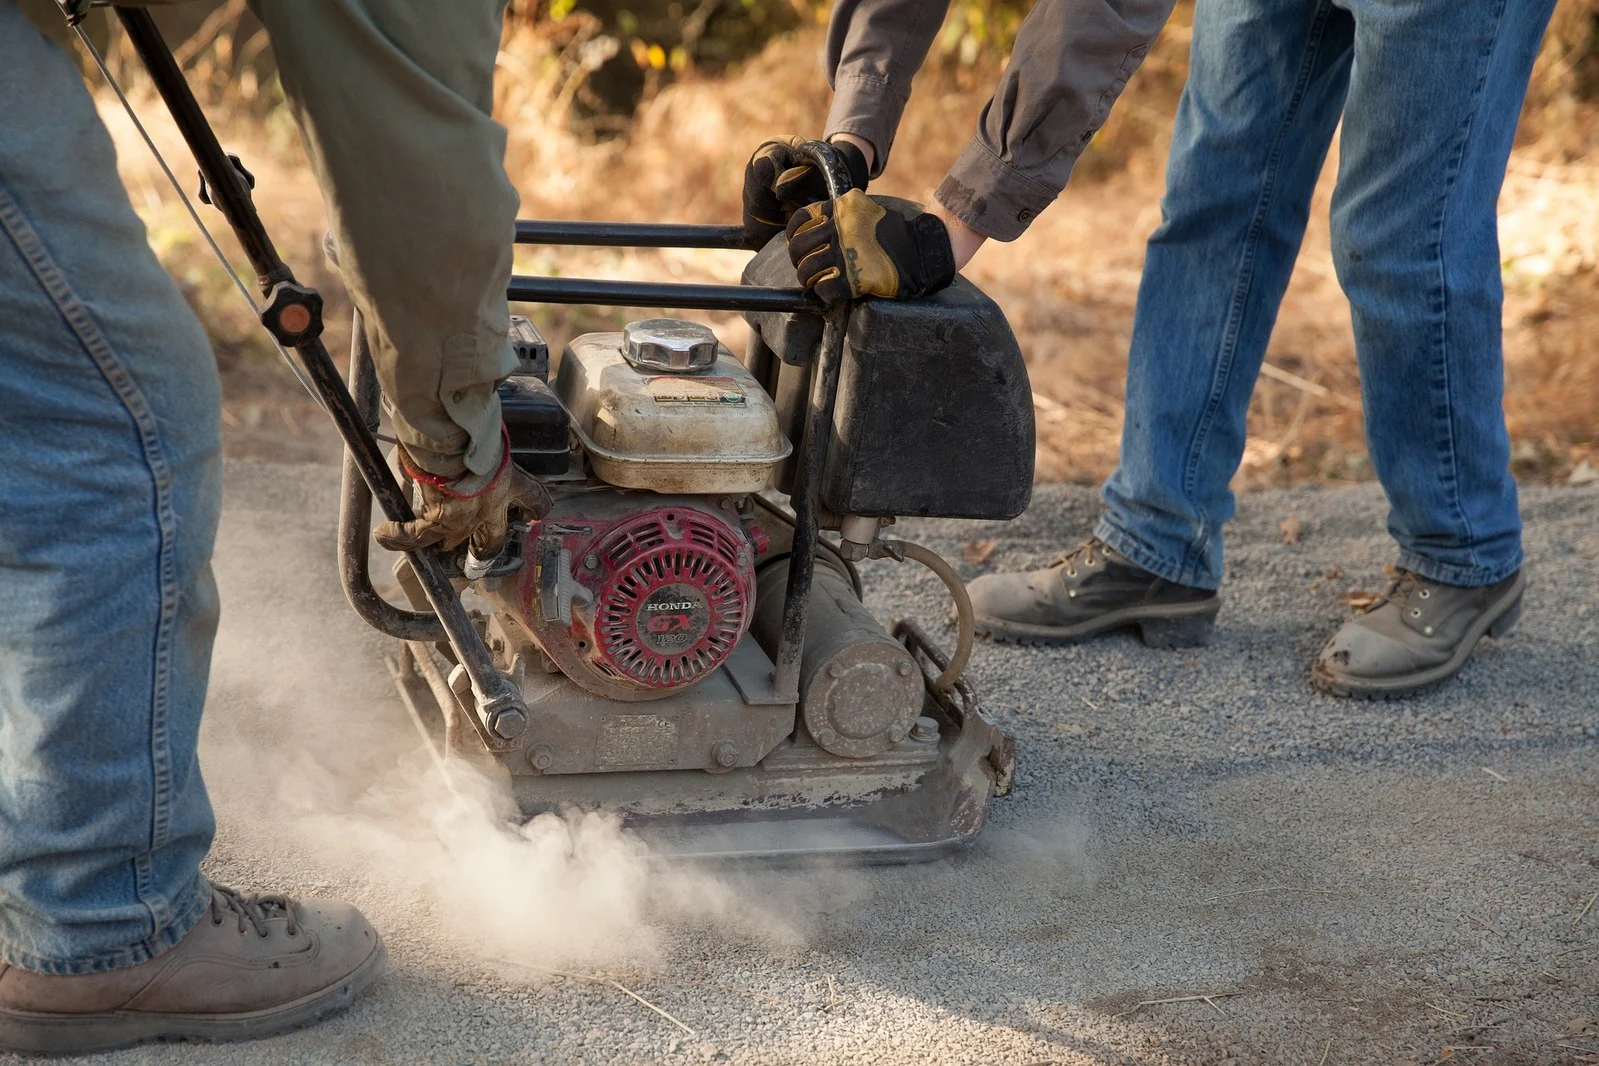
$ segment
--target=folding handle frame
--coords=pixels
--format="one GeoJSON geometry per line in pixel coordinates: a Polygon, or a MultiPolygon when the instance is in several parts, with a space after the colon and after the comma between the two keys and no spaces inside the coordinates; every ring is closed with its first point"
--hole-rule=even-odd
{"type": "MultiPolygon", "coordinates": [[[[142,8],[117,7],[116,12],[132,44],[194,156],[211,199],[227,220],[256,272],[265,303],[261,321],[282,345],[293,352],[345,443],[347,454],[387,519],[402,522],[414,519],[414,512],[321,339],[321,298],[311,289],[300,284],[278,254],[254,206],[249,187],[219,143],[151,15],[142,8]]],[[[517,685],[495,667],[489,651],[453,587],[440,551],[428,549],[408,553],[417,577],[445,635],[471,682],[475,716],[484,734],[499,743],[509,743],[527,729],[528,710],[517,685]]]]}
{"type": "MultiPolygon", "coordinates": [[[[402,522],[415,518],[409,499],[385,461],[375,436],[377,389],[358,321],[352,344],[352,382],[360,396],[352,396],[322,341],[321,296],[299,283],[279,255],[254,206],[249,185],[222,148],[152,17],[145,9],[117,7],[117,16],[194,156],[213,203],[222,212],[254,268],[265,300],[262,322],[294,354],[345,443],[346,462],[340,533],[341,578],[356,613],[378,629],[404,640],[446,639],[471,682],[477,730],[491,747],[506,748],[525,731],[530,715],[517,684],[499,669],[451,583],[451,571],[438,549],[406,553],[433,613],[405,611],[384,602],[371,587],[365,564],[371,501],[375,499],[387,520],[402,522]]],[[[797,701],[799,669],[817,545],[819,487],[829,442],[850,305],[827,308],[805,289],[512,276],[506,295],[511,302],[805,313],[823,316],[824,327],[810,394],[792,504],[797,519],[772,687],[777,694],[797,701]]],[[[518,221],[516,243],[571,246],[745,248],[741,226],[518,221]]],[[[821,171],[830,194],[835,198],[852,188],[848,168],[830,144],[810,140],[797,149],[821,171]]]]}

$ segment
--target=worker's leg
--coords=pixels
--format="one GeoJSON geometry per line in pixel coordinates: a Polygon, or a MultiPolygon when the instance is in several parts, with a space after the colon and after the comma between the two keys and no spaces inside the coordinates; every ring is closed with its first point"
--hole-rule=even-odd
{"type": "Polygon", "coordinates": [[[173,945],[201,915],[211,896],[197,868],[212,839],[213,818],[196,762],[196,740],[218,607],[209,565],[219,505],[218,380],[206,335],[149,248],[117,173],[113,148],[76,69],[7,2],[0,2],[0,604],[0,960],[51,974],[85,972],[134,964],[173,945]]]}
{"type": "Polygon", "coordinates": [[[1243,453],[1247,406],[1304,230],[1313,190],[1345,97],[1353,26],[1349,14],[1328,0],[1197,0],[1189,79],[1182,97],[1172,139],[1162,224],[1149,241],[1131,346],[1120,466],[1103,489],[1108,509],[1097,532],[1111,547],[1144,569],[1179,585],[1217,588],[1223,576],[1221,529],[1235,509],[1229,484],[1243,453]]]}
{"type": "Polygon", "coordinates": [[[1353,28],[1350,16],[1327,0],[1197,0],[1189,74],[1173,133],[1162,224],[1149,241],[1132,338],[1120,466],[1105,485],[1106,511],[1091,540],[1043,571],[981,576],[969,585],[978,633],[1036,644],[1071,642],[1130,625],[1152,646],[1188,646],[1209,640],[1222,577],[1221,527],[1234,512],[1229,483],[1242,454],[1246,408],[1301,240],[1312,194],[1345,96],[1353,28]]]}
{"type": "Polygon", "coordinates": [[[1401,4],[1351,0],[1356,22],[1354,71],[1342,137],[1339,177],[1332,208],[1334,264],[1351,303],[1371,459],[1392,503],[1388,528],[1400,544],[1400,565],[1435,581],[1466,587],[1496,583],[1521,567],[1520,525],[1503,411],[1502,292],[1496,206],[1531,67],[1554,0],[1438,0],[1401,4]]]}
{"type": "Polygon", "coordinates": [[[112,147],[76,70],[24,20],[12,0],[0,0],[0,635],[0,1051],[87,1052],[158,1038],[240,1039],[303,1025],[346,1004],[382,972],[386,956],[378,935],[352,907],[328,901],[247,898],[209,885],[198,870],[212,838],[213,818],[196,760],[196,742],[218,612],[209,562],[219,511],[219,383],[205,334],[154,257],[118,179],[112,147]]]}
{"type": "Polygon", "coordinates": [[[1519,516],[1502,405],[1502,298],[1497,235],[1497,200],[1532,65],[1554,0],[1432,0],[1404,5],[1348,0],[1356,19],[1355,56],[1333,212],[1334,261],[1352,309],[1371,457],[1390,500],[1389,529],[1398,542],[1400,574],[1382,602],[1343,625],[1320,655],[1311,675],[1320,688],[1343,695],[1393,697],[1434,685],[1462,668],[1483,634],[1504,635],[1516,622],[1524,589],[1519,516]]]}

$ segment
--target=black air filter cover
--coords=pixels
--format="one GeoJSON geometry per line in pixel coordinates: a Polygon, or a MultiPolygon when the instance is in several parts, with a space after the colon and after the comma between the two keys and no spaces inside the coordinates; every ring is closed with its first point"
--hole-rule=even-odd
{"type": "Polygon", "coordinates": [[[544,381],[548,381],[550,360],[548,345],[535,325],[527,317],[512,315],[510,319],[509,340],[519,363],[518,373],[530,375],[544,381]]]}
{"type": "Polygon", "coordinates": [[[524,374],[514,374],[501,383],[497,390],[514,461],[525,471],[534,475],[557,475],[566,473],[569,463],[569,415],[548,385],[537,377],[524,374]]]}
{"type": "MultiPolygon", "coordinates": [[[[1032,396],[1023,356],[1000,307],[972,283],[958,276],[952,286],[923,300],[898,301],[869,298],[857,302],[850,316],[834,419],[835,428],[822,483],[822,502],[835,514],[1010,519],[1023,512],[1030,500],[1036,449],[1032,396]]],[[[782,361],[784,375],[802,373],[795,368],[816,358],[822,321],[812,314],[747,313],[751,327],[782,361]]],[[[742,276],[745,284],[794,287],[798,280],[781,234],[754,257],[742,276]]],[[[915,207],[911,202],[875,196],[882,203],[915,207]]],[[[783,428],[793,438],[795,427],[783,428]]]]}

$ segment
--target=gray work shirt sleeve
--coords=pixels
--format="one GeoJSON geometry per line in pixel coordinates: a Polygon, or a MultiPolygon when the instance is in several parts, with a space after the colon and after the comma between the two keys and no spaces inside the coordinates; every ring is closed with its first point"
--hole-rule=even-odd
{"type": "Polygon", "coordinates": [[[823,137],[846,132],[872,143],[875,151],[871,177],[879,176],[886,164],[898,126],[910,94],[913,77],[922,64],[942,24],[950,0],[837,0],[829,23],[825,59],[828,82],[835,92],[823,137]]]}
{"type": "MultiPolygon", "coordinates": [[[[935,192],[936,199],[957,218],[991,238],[1013,241],[1065,187],[1076,161],[1096,133],[1172,11],[1173,0],[1039,0],[1024,21],[996,91],[980,115],[976,133],[935,192]]],[[[909,80],[926,55],[947,7],[941,0],[857,0],[839,3],[829,30],[828,59],[835,95],[827,133],[847,132],[866,138],[878,149],[880,171],[909,94],[909,80]]]]}
{"type": "Polygon", "coordinates": [[[509,311],[506,298],[519,198],[503,168],[507,131],[492,118],[494,69],[500,43],[503,0],[455,0],[422,4],[411,0],[250,0],[271,37],[283,91],[305,137],[310,162],[325,195],[346,287],[363,316],[375,366],[399,440],[419,466],[445,477],[493,472],[501,460],[501,412],[495,384],[518,366],[507,338],[509,311]]]}

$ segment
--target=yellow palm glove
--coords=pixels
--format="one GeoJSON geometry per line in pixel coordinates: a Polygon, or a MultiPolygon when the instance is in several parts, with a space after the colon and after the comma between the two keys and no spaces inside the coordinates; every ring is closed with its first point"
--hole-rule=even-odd
{"type": "MultiPolygon", "coordinates": [[[[791,215],[800,207],[827,199],[828,191],[821,172],[796,151],[806,138],[795,136],[785,136],[763,142],[746,165],[743,192],[743,222],[746,246],[753,250],[761,249],[776,235],[783,232],[791,215]]],[[[866,158],[860,149],[845,141],[833,145],[850,169],[853,188],[865,189],[869,178],[866,158]]]]}
{"type": "Polygon", "coordinates": [[[853,190],[838,199],[812,204],[795,211],[787,226],[789,254],[797,269],[801,283],[830,305],[870,295],[894,299],[915,299],[949,286],[955,275],[954,255],[948,233],[942,221],[927,212],[911,217],[897,209],[885,206],[859,190],[853,190]]]}

